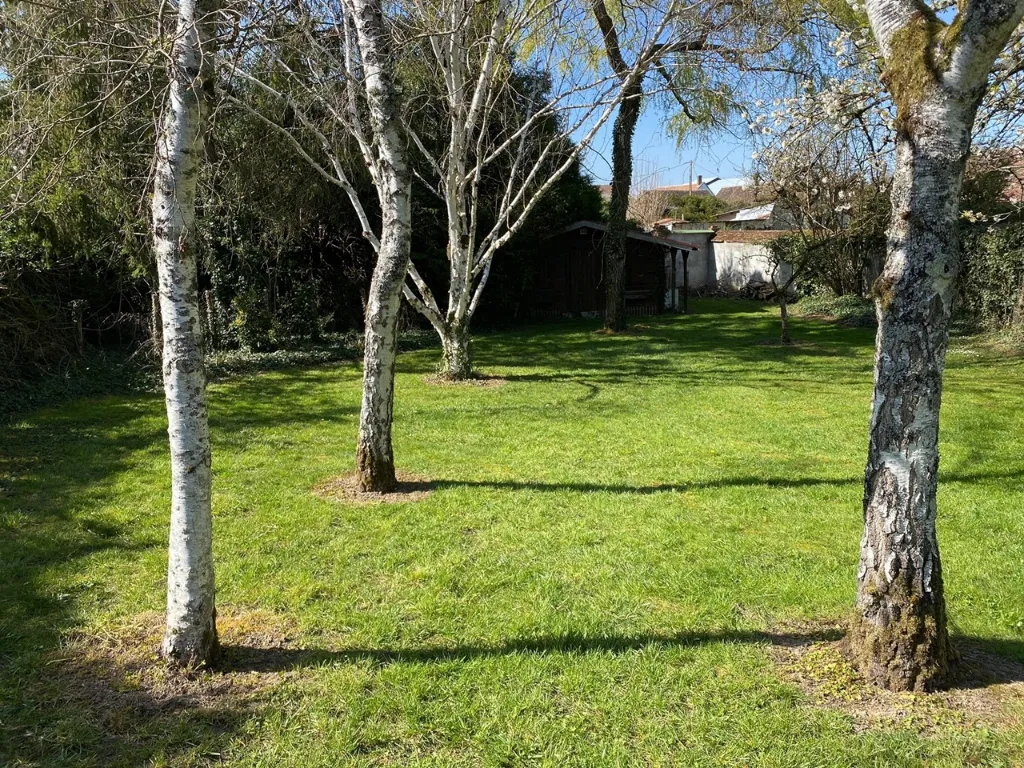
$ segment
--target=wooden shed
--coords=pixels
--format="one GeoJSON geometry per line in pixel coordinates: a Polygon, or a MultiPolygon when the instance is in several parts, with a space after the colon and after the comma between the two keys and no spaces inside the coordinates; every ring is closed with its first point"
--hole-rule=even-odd
{"type": "MultiPolygon", "coordinates": [[[[535,313],[543,316],[600,315],[605,308],[605,290],[603,260],[603,244],[607,227],[603,223],[592,221],[578,221],[544,240],[537,263],[531,304],[535,313]]],[[[672,282],[667,270],[674,264],[673,251],[694,252],[697,247],[681,241],[652,236],[641,232],[629,232],[627,239],[626,278],[626,307],[628,315],[656,314],[665,311],[668,287],[672,282]]]]}

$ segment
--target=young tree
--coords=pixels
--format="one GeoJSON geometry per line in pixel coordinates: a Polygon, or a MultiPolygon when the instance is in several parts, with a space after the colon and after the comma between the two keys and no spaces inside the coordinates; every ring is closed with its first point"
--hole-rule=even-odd
{"type": "Polygon", "coordinates": [[[284,114],[269,116],[237,94],[228,94],[226,99],[283,136],[310,167],[345,192],[377,257],[366,300],[363,387],[356,464],[360,488],[366,491],[391,492],[397,487],[392,442],[392,421],[399,310],[403,284],[408,270],[411,238],[411,174],[402,115],[402,101],[395,73],[403,25],[376,0],[341,0],[332,4],[306,0],[284,4],[263,0],[256,5],[246,29],[248,50],[245,55],[221,59],[230,78],[276,99],[284,114]],[[372,224],[374,211],[364,204],[349,176],[352,145],[360,156],[376,192],[380,225],[372,224]]]}
{"type": "Polygon", "coordinates": [[[766,249],[766,257],[769,267],[769,282],[772,287],[772,298],[780,304],[780,342],[784,345],[793,344],[789,324],[788,302],[790,293],[798,280],[805,272],[813,253],[812,248],[801,235],[783,237],[769,242],[766,249]]]}
{"type": "Polygon", "coordinates": [[[152,208],[153,244],[159,277],[163,346],[163,373],[171,456],[172,498],[166,628],[161,652],[170,663],[187,666],[210,661],[217,647],[212,539],[211,478],[211,451],[197,279],[195,207],[197,179],[202,158],[214,84],[213,52],[216,0],[179,0],[176,31],[170,58],[170,84],[164,118],[156,140],[156,162],[152,208]]]}
{"type": "Polygon", "coordinates": [[[870,27],[886,65],[882,79],[896,104],[896,153],[887,262],[875,289],[879,328],[876,342],[874,395],[864,498],[865,527],[858,578],[857,608],[847,640],[852,659],[868,678],[893,690],[929,690],[947,683],[954,656],[948,636],[941,564],[935,529],[939,412],[950,316],[960,262],[957,228],[959,195],[976,112],[988,86],[990,73],[1024,14],[1024,0],[965,0],[951,24],[944,23],[925,3],[908,0],[867,0],[865,6],[870,27]]]}
{"type": "Polygon", "coordinates": [[[443,308],[413,265],[410,270],[412,285],[405,288],[406,299],[431,322],[443,342],[442,377],[458,380],[472,375],[469,341],[470,322],[481,300],[496,253],[521,229],[540,200],[577,161],[622,97],[617,83],[578,65],[554,66],[555,57],[570,63],[579,58],[588,43],[585,16],[570,4],[561,5],[543,0],[476,2],[469,0],[442,0],[438,2],[413,2],[413,24],[428,41],[426,60],[433,80],[443,84],[433,106],[413,104],[413,110],[439,110],[438,124],[448,132],[448,141],[436,149],[416,131],[415,114],[406,122],[410,137],[426,161],[420,180],[443,202],[447,220],[449,273],[447,306],[443,308]]]}
{"type": "Polygon", "coordinates": [[[803,247],[787,242],[782,245],[789,255],[800,260],[800,277],[839,296],[847,294],[865,295],[884,260],[884,230],[887,218],[888,189],[891,178],[887,163],[864,141],[862,131],[849,127],[847,117],[840,117],[837,125],[830,125],[827,120],[815,121],[810,125],[791,124],[777,134],[766,136],[756,159],[759,184],[774,202],[774,217],[794,227],[803,247]]]}
{"type": "MultiPolygon", "coordinates": [[[[212,538],[210,449],[197,290],[195,206],[197,178],[202,163],[213,82],[213,39],[221,7],[217,0],[179,0],[170,37],[164,38],[166,5],[155,2],[87,2],[43,4],[23,3],[0,5],[5,32],[2,64],[12,130],[6,133],[23,149],[20,162],[28,173],[15,174],[15,179],[36,178],[32,191],[37,197],[62,186],[88,188],[88,178],[73,166],[92,144],[100,147],[90,174],[109,173],[130,189],[135,180],[123,178],[139,158],[154,157],[154,185],[151,205],[152,247],[159,275],[164,355],[164,377],[172,476],[166,628],[161,651],[170,664],[188,666],[209,662],[216,649],[212,538]],[[130,159],[111,170],[113,152],[104,144],[103,134],[119,137],[145,135],[149,143],[144,150],[137,139],[126,139],[117,149],[130,159]],[[153,57],[153,42],[171,44],[166,56],[153,57]],[[155,139],[145,129],[158,122],[155,139]],[[162,110],[161,119],[155,120],[154,109],[162,110]]],[[[134,224],[134,215],[119,212],[134,224]]]]}

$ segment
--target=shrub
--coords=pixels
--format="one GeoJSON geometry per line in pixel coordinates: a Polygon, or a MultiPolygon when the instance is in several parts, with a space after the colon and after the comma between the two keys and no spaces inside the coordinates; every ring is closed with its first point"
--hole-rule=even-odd
{"type": "Polygon", "coordinates": [[[1019,336],[1024,335],[1024,223],[1004,228],[969,229],[964,232],[962,241],[963,269],[960,283],[958,315],[969,325],[982,330],[1015,332],[1019,336]]]}
{"type": "Polygon", "coordinates": [[[827,318],[846,326],[855,327],[870,327],[876,324],[876,318],[874,304],[872,300],[853,295],[837,296],[825,294],[802,297],[795,308],[799,314],[807,316],[815,316],[827,318]]]}

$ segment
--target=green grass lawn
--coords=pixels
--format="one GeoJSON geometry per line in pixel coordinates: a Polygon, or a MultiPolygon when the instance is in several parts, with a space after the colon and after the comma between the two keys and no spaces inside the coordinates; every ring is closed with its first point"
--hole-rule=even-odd
{"type": "MultiPolygon", "coordinates": [[[[1024,764],[1024,708],[990,728],[858,728],[845,713],[815,706],[772,663],[767,632],[842,618],[853,602],[871,391],[873,332],[796,318],[797,347],[776,347],[777,309],[744,302],[694,301],[694,315],[645,318],[632,336],[597,336],[595,323],[563,323],[480,337],[474,349],[479,368],[509,380],[500,388],[428,386],[437,351],[423,350],[400,356],[395,412],[395,448],[399,468],[437,481],[431,497],[413,504],[362,506],[316,498],[310,488],[353,467],[361,372],[350,364],[256,375],[211,386],[218,604],[227,619],[288,635],[288,651],[258,653],[227,644],[228,682],[204,696],[148,698],[145,671],[101,669],[76,660],[85,647],[113,642],[163,609],[169,479],[163,400],[158,396],[90,398],[32,414],[0,435],[0,765],[472,766],[940,766],[1024,764]]],[[[1000,359],[954,339],[946,379],[939,520],[952,630],[1005,657],[1024,659],[1024,359],[1000,359]]]]}

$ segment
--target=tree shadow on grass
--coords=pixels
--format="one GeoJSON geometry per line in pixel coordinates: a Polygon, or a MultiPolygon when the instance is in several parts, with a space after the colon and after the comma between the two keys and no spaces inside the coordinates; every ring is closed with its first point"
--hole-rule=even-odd
{"type": "MultiPolygon", "coordinates": [[[[479,488],[518,491],[626,494],[631,495],[649,495],[682,493],[694,491],[736,487],[798,488],[858,485],[864,482],[862,477],[829,478],[792,476],[784,477],[771,477],[752,475],[669,484],[635,485],[615,483],[557,482],[505,480],[480,480],[436,479],[431,482],[432,487],[440,489],[455,488],[479,488]]],[[[972,483],[1024,478],[1024,468],[1003,472],[947,472],[940,475],[940,483],[972,483]]]]}
{"type": "MultiPolygon", "coordinates": [[[[634,635],[587,635],[571,633],[545,637],[513,639],[493,644],[398,648],[255,648],[238,645],[224,647],[218,670],[225,673],[277,673],[311,668],[367,662],[375,666],[402,664],[442,664],[505,656],[585,655],[590,654],[622,654],[645,649],[689,648],[710,645],[748,644],[790,649],[840,641],[845,633],[844,628],[834,622],[773,630],[726,630],[634,635]]],[[[1013,659],[1024,658],[1024,642],[964,636],[952,638],[962,657],[958,676],[951,688],[970,689],[994,685],[1024,682],[1024,665],[1013,659]]]]}
{"type": "Polygon", "coordinates": [[[41,660],[47,673],[26,667],[6,700],[0,700],[0,765],[133,766],[176,763],[177,759],[190,765],[221,754],[247,722],[267,704],[260,693],[277,682],[271,676],[221,676],[204,673],[189,676],[168,672],[153,654],[151,640],[134,650],[130,658],[84,653],[73,645],[62,650],[59,659],[51,655],[41,660]]]}
{"type": "MultiPolygon", "coordinates": [[[[133,571],[146,552],[165,549],[169,494],[166,424],[162,397],[133,395],[83,399],[22,417],[21,422],[0,428],[0,646],[0,765],[70,765],[137,766],[155,759],[194,761],[227,745],[258,705],[249,698],[167,688],[156,690],[138,684],[138,669],[117,658],[66,658],[68,646],[82,620],[83,606],[107,599],[108,584],[91,582],[92,564],[133,571]]],[[[288,389],[309,384],[307,375],[298,373],[224,385],[232,395],[211,392],[214,451],[248,439],[245,429],[276,428],[350,418],[357,409],[338,404],[330,391],[299,408],[289,407],[288,389]]],[[[159,640],[150,640],[142,650],[145,669],[160,667],[154,655],[159,640]]]]}
{"type": "Polygon", "coordinates": [[[217,669],[226,672],[278,672],[329,665],[369,662],[376,665],[441,663],[469,661],[476,659],[516,655],[582,654],[619,654],[650,648],[696,647],[714,644],[750,644],[787,645],[838,640],[842,633],[832,626],[801,631],[760,631],[728,630],[666,634],[624,635],[587,635],[570,633],[548,637],[514,639],[490,645],[485,644],[394,649],[360,648],[325,649],[317,648],[253,648],[242,646],[225,646],[217,669]]]}

